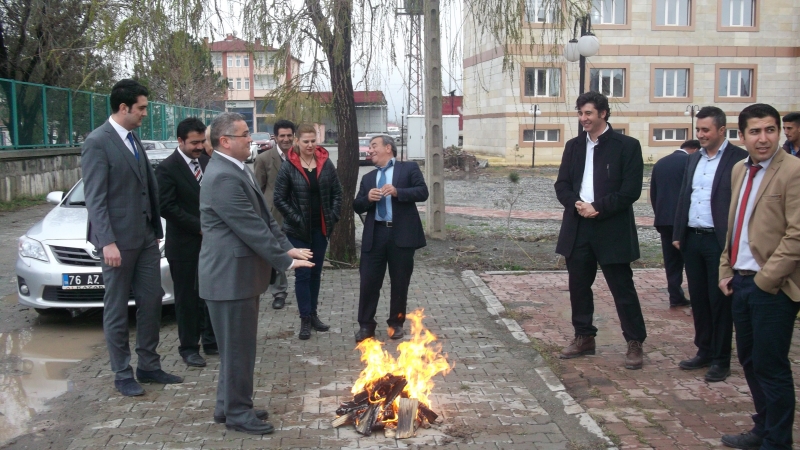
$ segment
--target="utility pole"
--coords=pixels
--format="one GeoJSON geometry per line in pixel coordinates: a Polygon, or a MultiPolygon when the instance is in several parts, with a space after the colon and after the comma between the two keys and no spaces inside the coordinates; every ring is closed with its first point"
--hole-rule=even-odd
{"type": "Polygon", "coordinates": [[[426,234],[430,237],[436,239],[445,239],[445,207],[443,161],[441,56],[440,31],[440,0],[424,0],[424,41],[425,45],[424,64],[425,97],[426,153],[425,170],[426,180],[429,190],[429,197],[426,203],[426,234]]]}

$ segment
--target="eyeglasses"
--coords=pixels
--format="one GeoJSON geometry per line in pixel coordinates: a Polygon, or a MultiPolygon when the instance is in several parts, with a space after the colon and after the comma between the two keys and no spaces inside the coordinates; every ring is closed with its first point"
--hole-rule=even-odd
{"type": "Polygon", "coordinates": [[[251,133],[248,131],[241,135],[233,135],[225,134],[221,136],[224,136],[232,138],[239,138],[239,137],[243,138],[247,138],[251,136],[251,133]]]}

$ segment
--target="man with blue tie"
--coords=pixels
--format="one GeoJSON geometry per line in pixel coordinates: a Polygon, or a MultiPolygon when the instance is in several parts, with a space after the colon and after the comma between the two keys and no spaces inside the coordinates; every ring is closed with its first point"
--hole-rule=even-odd
{"type": "Polygon", "coordinates": [[[428,189],[418,165],[414,162],[396,161],[397,150],[394,139],[386,135],[372,137],[370,144],[370,150],[376,170],[370,172],[362,178],[359,191],[353,203],[354,211],[358,214],[367,213],[363,231],[360,264],[360,289],[358,318],[360,329],[355,335],[356,343],[375,336],[376,325],[375,316],[387,265],[391,282],[390,311],[388,320],[389,336],[393,339],[401,339],[404,335],[403,326],[406,314],[408,290],[413,269],[415,250],[425,246],[426,242],[416,203],[425,201],[428,197],[428,189]]]}

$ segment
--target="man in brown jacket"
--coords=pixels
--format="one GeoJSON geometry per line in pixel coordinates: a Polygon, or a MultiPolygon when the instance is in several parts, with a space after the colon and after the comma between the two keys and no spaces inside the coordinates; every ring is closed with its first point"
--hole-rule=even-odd
{"type": "MultiPolygon", "coordinates": [[[[263,193],[271,214],[279,225],[283,226],[283,217],[274,204],[273,199],[277,175],[281,165],[286,159],[286,153],[290,151],[294,142],[295,124],[287,120],[279,120],[274,125],[273,130],[277,146],[258,155],[254,163],[254,171],[257,183],[263,193]]],[[[285,306],[288,284],[286,274],[282,272],[277,272],[277,277],[270,286],[268,291],[273,297],[272,308],[281,309],[285,306]]]]}
{"type": "Polygon", "coordinates": [[[722,443],[730,447],[744,449],[792,449],[792,433],[795,405],[795,393],[790,362],[788,358],[795,319],[800,308],[800,181],[800,160],[778,150],[780,139],[780,118],[778,110],[767,104],[754,104],[745,108],[739,115],[739,133],[750,157],[736,164],[732,172],[732,196],[726,245],[721,257],[719,272],[719,288],[727,295],[732,295],[732,312],[736,333],[736,349],[755,404],[754,425],[750,432],[722,436],[722,443]]]}

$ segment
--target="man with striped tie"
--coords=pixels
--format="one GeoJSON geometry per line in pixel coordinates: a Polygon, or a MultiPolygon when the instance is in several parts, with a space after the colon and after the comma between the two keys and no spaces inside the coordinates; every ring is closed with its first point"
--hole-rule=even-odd
{"type": "Polygon", "coordinates": [[[206,141],[206,125],[198,118],[187,118],[178,124],[176,133],[179,145],[175,152],[158,165],[155,171],[159,186],[161,215],[167,221],[165,251],[174,283],[176,318],[180,343],[179,352],[185,363],[192,367],[204,367],[206,362],[199,352],[201,342],[206,355],[213,355],[219,352],[205,302],[199,296],[197,274],[199,255],[202,242],[202,233],[200,227],[199,198],[203,175],[206,165],[210,159],[203,148],[206,141]]]}

